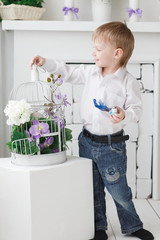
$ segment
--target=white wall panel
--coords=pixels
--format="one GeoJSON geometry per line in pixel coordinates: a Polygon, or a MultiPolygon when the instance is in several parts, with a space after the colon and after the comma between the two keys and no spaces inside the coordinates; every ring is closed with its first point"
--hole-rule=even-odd
{"type": "Polygon", "coordinates": [[[147,198],[151,197],[151,187],[152,183],[151,179],[137,179],[137,198],[147,198]]]}
{"type": "Polygon", "coordinates": [[[142,82],[145,90],[153,91],[154,89],[154,75],[153,66],[154,68],[153,64],[142,64],[142,82]]]}
{"type": "Polygon", "coordinates": [[[151,175],[152,159],[152,137],[150,136],[140,136],[139,139],[138,143],[137,156],[137,177],[143,179],[151,179],[151,175]]]}
{"type": "Polygon", "coordinates": [[[72,143],[72,155],[75,156],[79,156],[79,149],[78,144],[78,140],[73,140],[72,143]]]}
{"type": "Polygon", "coordinates": [[[79,135],[82,130],[83,125],[81,124],[72,124],[70,125],[65,126],[69,128],[73,131],[72,132],[73,140],[77,140],[79,135]]]}
{"type": "Polygon", "coordinates": [[[129,141],[137,141],[137,139],[139,135],[139,130],[138,123],[135,123],[131,122],[133,123],[128,123],[124,128],[125,134],[128,134],[129,136],[129,141]]]}
{"type": "Polygon", "coordinates": [[[73,101],[76,102],[80,102],[83,90],[84,86],[82,85],[73,85],[73,101]]]}
{"type": "Polygon", "coordinates": [[[66,151],[67,156],[72,156],[72,141],[68,141],[67,144],[67,153],[66,151]]]}
{"type": "Polygon", "coordinates": [[[136,182],[136,143],[134,142],[126,142],[127,150],[127,175],[128,183],[131,184],[135,184],[136,182]]]}
{"type": "Polygon", "coordinates": [[[142,115],[140,120],[139,123],[139,134],[142,135],[153,135],[153,115],[154,117],[153,106],[154,102],[153,101],[153,93],[144,93],[142,94],[143,110],[142,115]]]}
{"type": "Polygon", "coordinates": [[[127,68],[128,72],[129,72],[136,78],[140,78],[141,77],[140,64],[133,63],[129,63],[127,66],[127,68]]]}
{"type": "Polygon", "coordinates": [[[77,123],[75,124],[80,123],[81,123],[80,114],[80,103],[74,103],[73,106],[73,123],[77,123]]]}
{"type": "Polygon", "coordinates": [[[136,177],[136,142],[126,142],[127,152],[127,175],[128,185],[131,187],[133,199],[134,198],[136,197],[136,189],[137,185],[136,187],[137,182],[136,177]]]}

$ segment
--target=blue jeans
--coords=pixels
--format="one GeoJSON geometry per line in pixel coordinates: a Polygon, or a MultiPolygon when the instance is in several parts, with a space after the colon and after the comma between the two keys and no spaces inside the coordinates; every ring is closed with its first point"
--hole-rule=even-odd
{"type": "Polygon", "coordinates": [[[126,177],[127,164],[126,147],[125,142],[111,143],[110,135],[108,135],[108,144],[102,143],[98,143],[94,142],[88,137],[84,136],[82,131],[79,136],[79,156],[87,158],[92,159],[93,165],[93,174],[94,196],[94,201],[95,223],[95,230],[107,230],[106,205],[104,188],[106,188],[111,195],[115,203],[121,227],[122,234],[129,234],[138,230],[142,228],[143,224],[140,219],[136,212],[134,205],[132,201],[132,193],[130,188],[128,185],[126,177]]]}

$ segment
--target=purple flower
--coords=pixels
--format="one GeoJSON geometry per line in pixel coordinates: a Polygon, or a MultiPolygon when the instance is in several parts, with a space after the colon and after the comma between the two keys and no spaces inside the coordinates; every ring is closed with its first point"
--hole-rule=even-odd
{"type": "Polygon", "coordinates": [[[67,95],[66,94],[62,97],[61,93],[60,93],[56,95],[55,93],[55,97],[59,100],[63,99],[62,100],[65,106],[66,106],[68,105],[66,104],[71,105],[67,100],[67,95]]]}
{"type": "Polygon", "coordinates": [[[66,106],[68,105],[66,104],[71,105],[67,100],[67,95],[65,94],[63,98],[64,105],[66,106]]]}
{"type": "Polygon", "coordinates": [[[27,138],[30,138],[31,137],[29,132],[30,131],[26,130],[25,131],[27,138]]]}
{"type": "Polygon", "coordinates": [[[55,94],[55,97],[59,100],[63,99],[62,98],[61,93],[57,94],[55,94]]]}
{"type": "Polygon", "coordinates": [[[41,137],[43,133],[44,134],[51,132],[49,131],[49,127],[48,123],[39,122],[38,120],[34,120],[33,123],[34,124],[30,127],[29,131],[33,138],[37,139],[41,137]]]}
{"type": "Polygon", "coordinates": [[[53,117],[54,115],[55,114],[51,111],[47,109],[45,109],[43,115],[44,117],[48,118],[49,117],[53,117]]]}
{"type": "MultiPolygon", "coordinates": [[[[54,141],[54,137],[48,137],[45,141],[44,143],[39,144],[40,149],[41,153],[44,149],[45,148],[47,148],[52,145],[54,141]]],[[[53,148],[52,150],[51,148],[51,153],[54,153],[59,152],[57,148],[53,148]]]]}
{"type": "Polygon", "coordinates": [[[60,119],[60,128],[61,130],[64,126],[64,119],[60,119]]]}
{"type": "Polygon", "coordinates": [[[41,151],[45,148],[46,148],[53,144],[54,138],[53,137],[49,137],[44,141],[46,142],[42,143],[39,144],[40,150],[41,151]]]}
{"type": "Polygon", "coordinates": [[[60,129],[62,129],[64,126],[64,119],[62,118],[58,118],[56,115],[53,119],[57,124],[57,126],[59,121],[60,125],[60,129]]]}
{"type": "Polygon", "coordinates": [[[60,78],[56,78],[58,79],[54,82],[58,85],[56,86],[61,86],[63,84],[63,80],[60,78]]]}
{"type": "Polygon", "coordinates": [[[57,148],[53,148],[51,151],[53,153],[55,153],[59,152],[57,148]]]}
{"type": "Polygon", "coordinates": [[[27,130],[25,130],[26,134],[27,137],[29,142],[32,142],[33,140],[30,135],[29,131],[27,130]]]}

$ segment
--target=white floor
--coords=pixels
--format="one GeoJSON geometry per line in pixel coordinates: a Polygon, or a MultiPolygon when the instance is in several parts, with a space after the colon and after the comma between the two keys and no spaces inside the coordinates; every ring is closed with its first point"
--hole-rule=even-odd
{"type": "MultiPolygon", "coordinates": [[[[155,201],[151,199],[146,200],[144,199],[135,199],[134,202],[137,212],[139,215],[144,224],[144,228],[150,231],[151,231],[155,238],[155,240],[160,240],[160,201],[155,201]]],[[[109,240],[134,240],[138,238],[127,236],[121,234],[120,227],[115,206],[112,200],[111,199],[107,199],[107,210],[108,214],[107,215],[109,224],[109,228],[107,232],[108,236],[109,236],[109,240]]]]}

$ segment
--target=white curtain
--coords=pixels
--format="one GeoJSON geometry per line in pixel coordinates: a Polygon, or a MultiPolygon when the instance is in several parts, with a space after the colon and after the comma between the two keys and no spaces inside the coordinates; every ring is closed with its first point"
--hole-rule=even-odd
{"type": "Polygon", "coordinates": [[[4,140],[3,141],[4,137],[4,128],[3,113],[3,106],[4,108],[3,103],[3,87],[2,72],[2,36],[1,23],[0,25],[0,157],[3,157],[4,155],[4,142],[3,144],[4,140]]]}
{"type": "Polygon", "coordinates": [[[2,25],[0,22],[0,157],[8,157],[10,156],[10,152],[7,147],[5,143],[9,141],[9,129],[6,123],[6,119],[4,113],[4,109],[8,101],[9,95],[10,92],[13,87],[13,53],[14,49],[13,32],[9,31],[8,32],[2,31],[2,25]]]}

